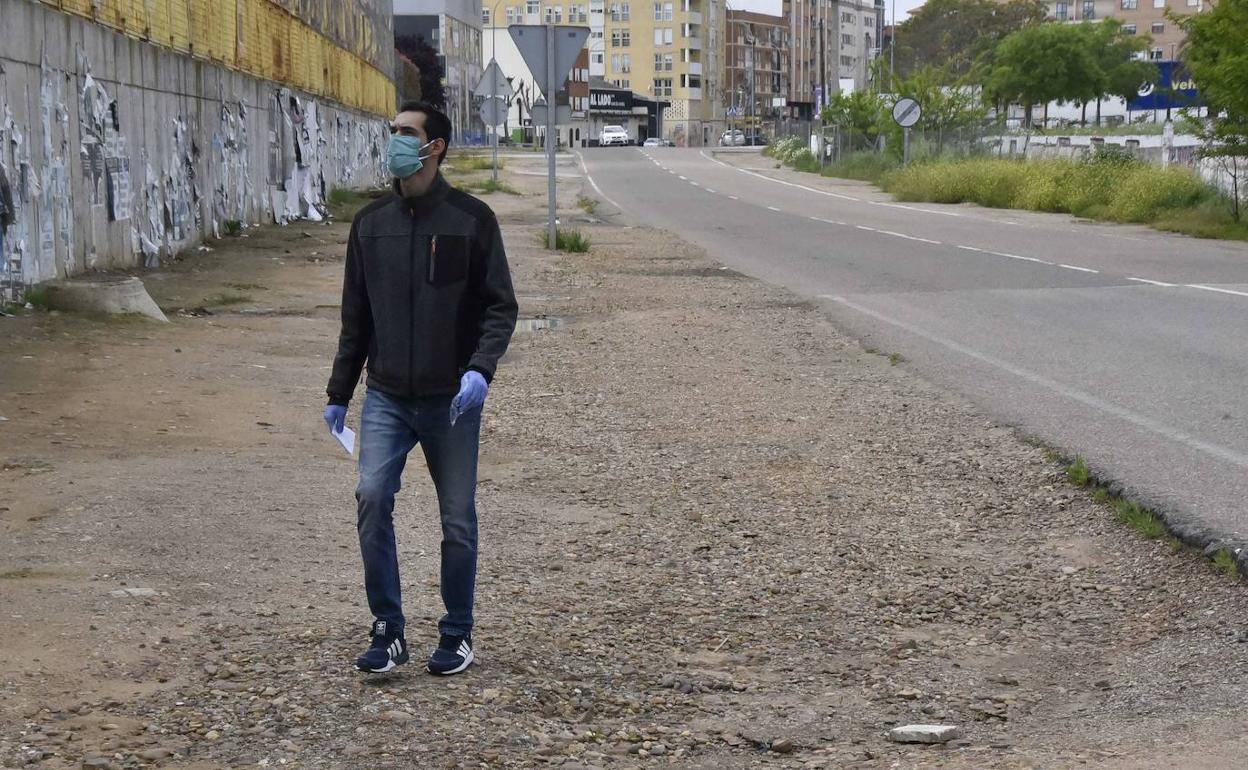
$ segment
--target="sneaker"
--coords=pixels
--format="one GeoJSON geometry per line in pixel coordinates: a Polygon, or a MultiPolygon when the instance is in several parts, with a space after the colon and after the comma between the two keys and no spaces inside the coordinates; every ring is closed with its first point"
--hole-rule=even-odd
{"type": "Polygon", "coordinates": [[[434,652],[427,665],[428,673],[442,675],[451,675],[459,673],[468,668],[474,660],[471,636],[452,636],[443,634],[440,638],[439,646],[434,652]]]}
{"type": "Polygon", "coordinates": [[[392,670],[398,665],[408,663],[409,653],[405,640],[401,631],[393,633],[388,632],[387,621],[375,620],[372,627],[372,642],[368,650],[356,659],[356,665],[359,670],[371,673],[384,673],[392,670]]]}

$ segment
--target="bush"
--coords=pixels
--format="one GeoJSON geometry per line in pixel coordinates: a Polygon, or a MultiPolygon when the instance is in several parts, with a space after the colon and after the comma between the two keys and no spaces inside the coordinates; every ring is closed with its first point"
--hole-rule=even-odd
{"type": "MultiPolygon", "coordinates": [[[[1189,231],[1177,225],[1173,212],[1198,209],[1214,212],[1220,196],[1192,172],[1182,169],[1161,169],[1136,162],[1133,158],[1101,155],[1083,162],[1053,161],[1023,162],[998,160],[940,161],[915,165],[884,175],[881,186],[901,200],[947,203],[971,202],[990,207],[1024,209],[1068,214],[1121,222],[1150,223],[1164,218],[1172,230],[1189,231]]],[[[1208,229],[1225,230],[1222,219],[1211,214],[1202,218],[1208,229]]]]}
{"type": "Polygon", "coordinates": [[[823,169],[821,173],[825,176],[873,182],[877,182],[887,174],[899,168],[899,162],[887,156],[873,152],[858,152],[846,155],[842,160],[823,169]]]}

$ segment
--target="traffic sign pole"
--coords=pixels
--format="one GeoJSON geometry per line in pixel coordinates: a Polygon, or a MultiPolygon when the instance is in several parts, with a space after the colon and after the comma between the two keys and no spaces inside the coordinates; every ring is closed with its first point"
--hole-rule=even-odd
{"type": "Polygon", "coordinates": [[[903,166],[908,166],[910,162],[910,149],[911,129],[907,126],[904,130],[903,166]]]}
{"type": "MultiPolygon", "coordinates": [[[[489,126],[491,133],[492,157],[492,177],[496,187],[498,182],[498,126],[489,126]]],[[[492,96],[498,93],[498,86],[497,79],[499,68],[496,66],[491,68],[491,80],[490,87],[492,96]]]]}
{"type": "Polygon", "coordinates": [[[556,205],[556,187],[555,122],[557,110],[556,85],[555,26],[548,23],[546,32],[547,54],[547,64],[546,81],[548,85],[546,96],[547,103],[546,137],[548,168],[548,245],[550,250],[555,250],[557,246],[556,205]]]}

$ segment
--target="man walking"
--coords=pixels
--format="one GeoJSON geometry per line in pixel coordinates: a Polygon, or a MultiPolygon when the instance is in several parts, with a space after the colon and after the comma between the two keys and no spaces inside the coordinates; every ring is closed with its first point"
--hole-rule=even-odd
{"type": "Polygon", "coordinates": [[[440,640],[426,667],[431,674],[459,674],[473,662],[473,605],[477,559],[476,481],[481,413],[491,379],[515,328],[517,307],[497,219],[486,204],[450,186],[438,170],[447,153],[451,124],[445,114],[425,102],[404,103],[393,123],[387,156],[395,193],[366,206],[354,219],[348,242],[342,302],[340,341],[328,387],[329,404],[323,416],[333,432],[341,432],[351,397],[367,360],[367,393],[361,418],[357,525],[369,605],[373,616],[371,647],[355,661],[360,670],[381,674],[409,660],[393,521],[394,502],[408,454],[419,444],[437,492],[443,537],[441,547],[441,592],[446,612],[439,624],[440,640]]]}

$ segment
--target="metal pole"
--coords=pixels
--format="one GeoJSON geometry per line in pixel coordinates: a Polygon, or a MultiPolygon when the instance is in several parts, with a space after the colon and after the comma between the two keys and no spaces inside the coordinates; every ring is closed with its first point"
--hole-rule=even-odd
{"type": "MultiPolygon", "coordinates": [[[[895,81],[895,53],[897,32],[896,13],[896,0],[892,0],[892,9],[891,13],[892,17],[892,32],[890,38],[890,81],[895,81]]],[[[889,88],[891,93],[894,85],[890,82],[889,88]]]]}
{"type": "MultiPolygon", "coordinates": [[[[497,1],[492,8],[490,17],[491,25],[491,66],[491,88],[490,93],[492,99],[498,96],[497,78],[498,70],[496,59],[496,44],[497,20],[496,14],[498,7],[497,1]]],[[[497,185],[498,179],[498,140],[497,125],[489,126],[491,133],[493,180],[497,185]]]]}
{"type": "Polygon", "coordinates": [[[910,162],[910,145],[911,129],[907,126],[904,130],[903,161],[903,165],[908,166],[910,162]]]}
{"type": "Polygon", "coordinates": [[[546,137],[548,177],[548,247],[552,250],[556,249],[557,234],[556,221],[556,187],[555,122],[557,107],[556,101],[555,40],[556,29],[554,23],[547,23],[547,91],[546,96],[547,106],[546,137]]]}

